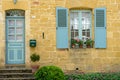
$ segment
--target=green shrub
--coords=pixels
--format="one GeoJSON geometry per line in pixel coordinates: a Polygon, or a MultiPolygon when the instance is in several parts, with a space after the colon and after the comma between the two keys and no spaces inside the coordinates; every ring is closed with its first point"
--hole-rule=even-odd
{"type": "Polygon", "coordinates": [[[65,75],[67,76],[65,76],[66,80],[120,80],[120,72],[116,73],[95,73],[81,74],[76,75],[78,74],[65,75]]]}
{"type": "Polygon", "coordinates": [[[59,67],[53,66],[45,66],[41,68],[35,73],[35,76],[36,80],[65,80],[65,77],[63,72],[59,67]]]}

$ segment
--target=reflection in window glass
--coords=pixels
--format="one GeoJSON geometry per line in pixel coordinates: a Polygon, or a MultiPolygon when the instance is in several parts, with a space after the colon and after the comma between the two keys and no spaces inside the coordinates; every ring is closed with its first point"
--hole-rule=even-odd
{"type": "Polygon", "coordinates": [[[86,11],[84,10],[72,10],[70,13],[70,23],[71,35],[71,39],[80,39],[84,42],[88,39],[90,39],[91,35],[90,37],[91,31],[91,12],[87,10],[86,11]]]}
{"type": "Polygon", "coordinates": [[[79,36],[79,19],[78,15],[79,17],[78,12],[71,12],[70,16],[70,20],[71,32],[71,38],[74,39],[78,38],[79,36]]]}
{"type": "Polygon", "coordinates": [[[82,33],[83,36],[82,37],[83,41],[85,41],[90,38],[90,28],[91,24],[90,17],[90,12],[82,12],[82,30],[83,28],[82,33]]]}

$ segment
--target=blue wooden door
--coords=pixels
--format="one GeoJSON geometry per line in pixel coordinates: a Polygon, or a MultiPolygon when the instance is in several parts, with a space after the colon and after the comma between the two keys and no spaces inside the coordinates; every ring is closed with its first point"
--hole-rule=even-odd
{"type": "Polygon", "coordinates": [[[25,44],[24,39],[24,17],[8,17],[6,20],[6,63],[9,64],[24,64],[25,63],[24,59],[25,61],[24,56],[24,50],[25,52],[24,47],[24,42],[25,44]]]}
{"type": "Polygon", "coordinates": [[[95,48],[106,48],[106,8],[96,8],[95,11],[95,48]]]}

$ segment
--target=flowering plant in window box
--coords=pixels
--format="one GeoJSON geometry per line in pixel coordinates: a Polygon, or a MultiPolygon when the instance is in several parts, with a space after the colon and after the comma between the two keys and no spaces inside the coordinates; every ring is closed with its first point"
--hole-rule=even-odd
{"type": "Polygon", "coordinates": [[[83,48],[83,41],[81,40],[80,39],[78,43],[80,48],[83,48]]]}
{"type": "Polygon", "coordinates": [[[74,48],[82,48],[83,46],[83,41],[79,39],[71,39],[71,47],[74,48]]]}
{"type": "Polygon", "coordinates": [[[92,48],[94,43],[94,41],[90,39],[86,40],[85,44],[86,42],[86,47],[88,48],[92,48]]]}
{"type": "Polygon", "coordinates": [[[78,42],[74,39],[71,39],[71,47],[74,48],[75,48],[75,44],[78,42]]]}

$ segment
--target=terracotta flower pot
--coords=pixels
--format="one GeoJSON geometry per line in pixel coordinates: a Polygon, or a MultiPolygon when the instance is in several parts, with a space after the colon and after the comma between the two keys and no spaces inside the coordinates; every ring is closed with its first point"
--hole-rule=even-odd
{"type": "Polygon", "coordinates": [[[75,46],[76,45],[72,44],[72,48],[75,48],[75,46]]]}
{"type": "Polygon", "coordinates": [[[32,71],[32,73],[34,73],[39,69],[39,65],[31,65],[32,71]]]}
{"type": "Polygon", "coordinates": [[[78,46],[81,48],[83,48],[83,45],[78,46]]]}
{"type": "Polygon", "coordinates": [[[89,45],[87,45],[87,48],[91,48],[91,46],[89,45]]]}

